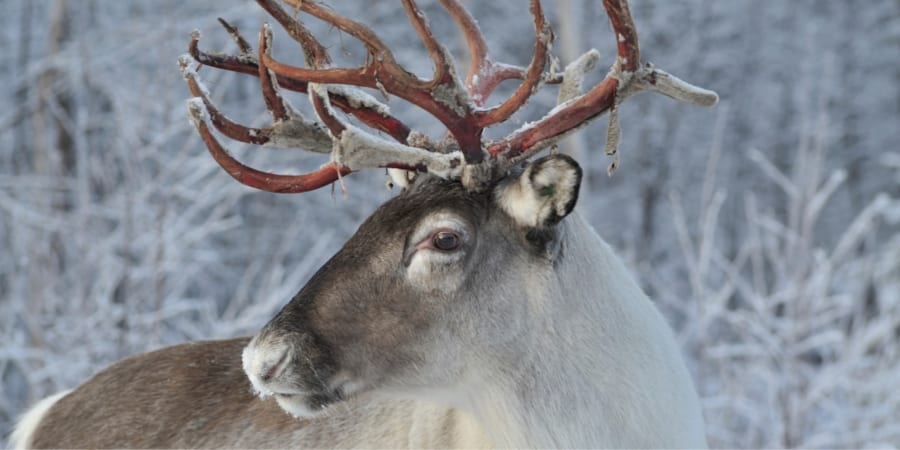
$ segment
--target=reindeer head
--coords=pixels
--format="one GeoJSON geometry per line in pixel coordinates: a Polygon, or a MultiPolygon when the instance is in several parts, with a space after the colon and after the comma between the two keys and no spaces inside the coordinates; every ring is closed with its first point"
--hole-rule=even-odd
{"type": "MultiPolygon", "coordinates": [[[[335,69],[325,48],[293,17],[271,0],[257,0],[303,47],[308,68],[284,65],[271,57],[272,34],[267,25],[261,30],[258,55],[233,27],[222,21],[242,50],[236,56],[200,52],[196,33],[190,44],[191,55],[197,63],[258,76],[274,124],[264,128],[249,128],[228,120],[211,102],[187,56],[180,64],[194,98],[189,103],[190,116],[213,156],[237,181],[272,192],[303,192],[332,183],[342,176],[363,168],[381,167],[419,173],[400,195],[381,206],[244,350],[244,369],[258,391],[275,396],[283,408],[296,415],[309,415],[338,400],[363,391],[447,393],[466,379],[481,360],[503,350],[526,331],[528,312],[546,289],[543,281],[553,276],[560,247],[560,222],[574,209],[581,178],[581,168],[568,156],[548,156],[529,163],[528,159],[589,120],[615,108],[626,96],[651,89],[681,100],[708,105],[716,102],[716,94],[694,87],[640,61],[636,33],[624,0],[604,0],[618,39],[618,58],[606,80],[582,94],[582,78],[598,61],[594,49],[569,65],[561,76],[544,71],[553,35],[537,0],[530,1],[535,31],[535,52],[528,68],[498,63],[491,58],[473,17],[455,0],[440,1],[464,33],[472,56],[465,82],[459,78],[448,52],[439,44],[414,0],[400,2],[433,61],[436,73],[425,81],[399,66],[390,50],[372,30],[311,0],[284,0],[295,9],[320,19],[363,42],[369,54],[365,66],[335,69]],[[225,151],[207,124],[230,138],[254,144],[295,147],[331,154],[331,163],[306,175],[277,175],[246,167],[225,151]],[[484,142],[483,129],[509,119],[542,83],[560,84],[559,105],[537,122],[525,125],[499,141],[484,142]],[[358,88],[370,88],[417,105],[439,120],[447,129],[447,138],[436,140],[412,131],[382,104],[358,88]],[[307,93],[319,121],[305,121],[282,97],[281,88],[307,93]],[[496,106],[484,107],[497,84],[511,78],[523,80],[512,96],[496,106]],[[396,142],[363,131],[339,114],[338,109],[396,142]]],[[[618,131],[613,113],[606,152],[614,155],[618,131]]]]}
{"type": "Polygon", "coordinates": [[[462,383],[467,371],[487,355],[501,353],[526,330],[527,299],[536,297],[541,279],[552,274],[557,245],[556,224],[574,208],[581,175],[579,166],[568,156],[556,156],[535,161],[523,172],[506,178],[493,188],[470,193],[460,183],[429,176],[420,177],[401,194],[380,207],[262,331],[244,351],[244,369],[259,392],[274,395],[283,408],[296,415],[307,415],[336,400],[363,391],[442,394],[462,383]]]}

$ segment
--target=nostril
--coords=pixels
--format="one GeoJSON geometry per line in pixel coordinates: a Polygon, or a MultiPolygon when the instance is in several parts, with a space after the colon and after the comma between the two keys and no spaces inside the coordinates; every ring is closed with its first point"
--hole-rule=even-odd
{"type": "Polygon", "coordinates": [[[278,361],[262,371],[263,372],[260,378],[263,382],[267,382],[276,377],[283,371],[286,365],[288,357],[289,352],[285,350],[282,354],[278,361]]]}

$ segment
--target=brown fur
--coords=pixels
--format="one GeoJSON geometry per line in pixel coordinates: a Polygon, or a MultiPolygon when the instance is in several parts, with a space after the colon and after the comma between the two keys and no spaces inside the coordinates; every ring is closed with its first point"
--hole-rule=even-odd
{"type": "Polygon", "coordinates": [[[34,448],[109,448],[127,445],[137,448],[166,447],[226,447],[236,444],[220,432],[223,423],[229,424],[233,433],[246,433],[254,430],[277,435],[304,426],[305,422],[291,418],[272,401],[261,401],[252,393],[250,384],[241,369],[240,354],[249,339],[242,338],[225,341],[188,343],[128,358],[112,365],[61,399],[48,412],[35,432],[33,442],[34,448]],[[194,404],[182,404],[179,399],[191,399],[194,404]]]}
{"type": "Polygon", "coordinates": [[[329,415],[307,420],[297,419],[287,414],[271,399],[260,399],[251,392],[249,381],[241,369],[240,355],[249,338],[189,343],[134,356],[116,363],[102,371],[54,404],[33,434],[32,448],[284,448],[300,446],[314,448],[479,447],[486,445],[482,434],[464,431],[473,429],[469,419],[458,412],[410,401],[381,401],[364,398],[354,399],[339,406],[329,415]],[[425,427],[430,433],[412,432],[413,427],[425,427]],[[380,429],[384,433],[371,433],[380,429]]]}

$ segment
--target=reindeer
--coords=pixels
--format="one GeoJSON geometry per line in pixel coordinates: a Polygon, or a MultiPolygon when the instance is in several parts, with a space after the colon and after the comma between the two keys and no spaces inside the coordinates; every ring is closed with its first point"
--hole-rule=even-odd
{"type": "Polygon", "coordinates": [[[648,90],[702,105],[713,105],[718,97],[640,61],[636,30],[624,0],[603,0],[618,41],[618,58],[604,81],[582,93],[583,76],[597,63],[598,52],[591,50],[556,75],[546,69],[552,34],[538,0],[531,0],[536,50],[527,68],[498,63],[491,58],[476,22],[457,0],[440,1],[465,36],[472,57],[464,81],[413,0],[400,2],[435,66],[433,79],[422,80],[399,66],[389,48],[372,30],[312,0],[284,0],[295,10],[322,20],[364,43],[369,55],[363,67],[335,68],[324,46],[296,18],[271,0],[257,0],[303,47],[307,67],[288,66],[272,58],[272,30],[264,25],[256,53],[234,27],[223,21],[241,51],[235,56],[200,51],[196,32],[180,65],[193,97],[189,102],[190,117],[215,160],[241,183],[272,192],[305,192],[365,168],[388,168],[403,191],[380,207],[282,310],[253,338],[183,344],[121,360],[73,390],[44,400],[27,414],[12,439],[17,447],[698,447],[706,445],[699,401],[670,329],[615,255],[574,209],[579,193],[582,170],[570,156],[554,155],[528,160],[592,118],[611,111],[608,151],[615,150],[617,105],[632,94],[648,90]],[[213,105],[193,66],[198,64],[257,76],[274,123],[254,129],[229,120],[213,105]],[[279,175],[247,167],[225,151],[211,128],[228,137],[253,144],[303,148],[331,154],[330,163],[307,175],[279,175]],[[501,140],[485,141],[482,131],[511,117],[541,84],[560,84],[559,105],[536,122],[525,125],[501,140]],[[447,128],[447,137],[437,141],[411,130],[383,104],[359,88],[373,88],[423,108],[447,128]],[[319,121],[307,121],[283,98],[282,88],[307,94],[319,121]],[[484,106],[497,84],[510,79],[522,80],[512,96],[495,106],[484,106]],[[364,131],[338,111],[394,140],[364,131]]]}

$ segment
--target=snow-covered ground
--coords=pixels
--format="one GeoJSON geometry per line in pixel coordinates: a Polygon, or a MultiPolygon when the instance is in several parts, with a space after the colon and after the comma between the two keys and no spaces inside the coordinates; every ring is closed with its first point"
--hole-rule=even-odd
{"type": "MultiPolygon", "coordinates": [[[[645,60],[721,95],[720,106],[707,110],[648,94],[628,100],[621,109],[621,165],[613,178],[606,177],[605,119],[600,119],[571,141],[590,178],[580,204],[598,231],[617,248],[677,330],[704,401],[710,445],[722,447],[829,447],[900,446],[900,177],[900,5],[895,1],[849,2],[837,0],[732,0],[728,2],[631,0],[645,60]]],[[[176,63],[195,27],[203,31],[203,48],[231,52],[235,48],[215,19],[220,16],[239,26],[251,39],[266,18],[255,2],[234,0],[128,2],[7,0],[0,5],[0,46],[6,62],[0,70],[0,252],[0,440],[26,406],[55,391],[76,385],[101,367],[125,355],[186,340],[211,339],[252,333],[289,299],[376,206],[391,195],[379,170],[346,178],[346,195],[326,189],[293,197],[263,193],[238,185],[215,165],[186,118],[187,93],[176,63]]],[[[554,53],[565,62],[594,46],[603,55],[594,82],[611,62],[615,42],[598,0],[560,0],[544,4],[558,31],[554,53]]],[[[469,2],[498,59],[526,65],[533,44],[526,1],[469,2]]],[[[332,6],[372,25],[416,74],[427,75],[431,66],[396,2],[374,2],[362,12],[337,0],[332,6]]],[[[202,73],[216,101],[232,118],[262,126],[268,120],[256,78],[203,69],[202,73]]],[[[254,166],[290,173],[319,166],[324,157],[227,144],[254,166]]],[[[436,2],[421,1],[439,38],[464,61],[463,42],[436,2]]],[[[310,20],[345,64],[358,63],[365,54],[351,39],[310,20]]],[[[547,92],[489,136],[494,137],[539,117],[555,104],[555,92],[547,92]]],[[[428,134],[439,136],[438,123],[393,99],[391,111],[428,134]]],[[[301,62],[299,48],[283,34],[276,34],[275,52],[282,60],[301,62]]],[[[516,85],[507,82],[496,95],[507,95],[516,85]]]]}

